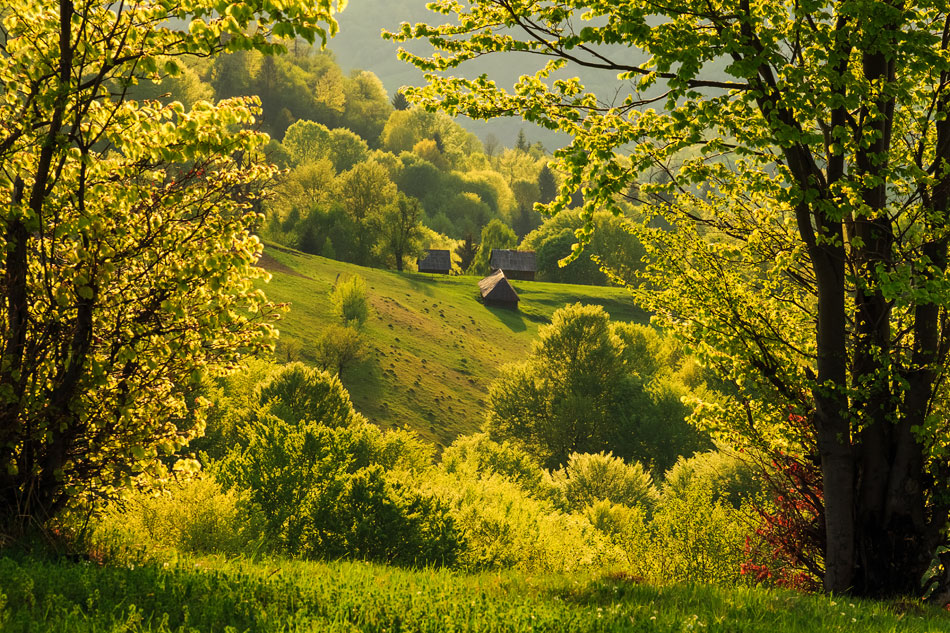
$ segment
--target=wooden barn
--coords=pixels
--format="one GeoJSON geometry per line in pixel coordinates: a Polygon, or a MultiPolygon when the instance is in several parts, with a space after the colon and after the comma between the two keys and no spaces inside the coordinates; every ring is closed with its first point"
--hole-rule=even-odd
{"type": "Polygon", "coordinates": [[[451,269],[451,255],[449,250],[443,249],[427,249],[425,256],[418,259],[418,268],[419,272],[449,275],[451,269]]]}
{"type": "Polygon", "coordinates": [[[505,249],[492,249],[489,265],[492,271],[503,270],[507,278],[534,281],[536,272],[535,251],[521,251],[505,249]]]}
{"type": "Polygon", "coordinates": [[[518,306],[519,298],[516,292],[506,277],[504,271],[499,270],[482,279],[478,283],[483,303],[487,306],[492,306],[509,308],[517,310],[518,306]]]}

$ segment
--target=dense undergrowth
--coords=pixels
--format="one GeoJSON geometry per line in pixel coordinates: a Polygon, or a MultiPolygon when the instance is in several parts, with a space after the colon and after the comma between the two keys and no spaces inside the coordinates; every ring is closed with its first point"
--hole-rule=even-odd
{"type": "Polygon", "coordinates": [[[512,571],[469,574],[435,569],[408,570],[359,562],[319,563],[269,559],[257,561],[216,558],[180,559],[176,562],[125,565],[58,561],[26,556],[0,558],[0,629],[7,633],[43,631],[68,633],[278,631],[375,632],[527,631],[575,632],[612,631],[678,632],[682,631],[800,633],[843,631],[858,633],[928,633],[950,630],[950,617],[945,612],[916,604],[873,603],[772,590],[688,584],[661,587],[635,582],[623,575],[533,575],[512,571]]]}

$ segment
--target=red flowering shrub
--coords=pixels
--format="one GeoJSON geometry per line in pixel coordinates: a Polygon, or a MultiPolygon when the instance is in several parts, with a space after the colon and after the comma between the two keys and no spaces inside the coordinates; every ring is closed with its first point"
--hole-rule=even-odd
{"type": "MultiPolygon", "coordinates": [[[[742,565],[741,573],[759,582],[807,591],[820,588],[824,565],[822,555],[824,540],[823,493],[820,466],[806,455],[792,454],[777,450],[770,455],[770,464],[760,463],[765,489],[771,492],[772,502],[768,508],[760,505],[756,509],[761,521],[755,532],[756,538],[746,539],[747,561],[742,565]]],[[[788,421],[803,430],[803,437],[809,438],[805,417],[792,414],[788,421]]]]}

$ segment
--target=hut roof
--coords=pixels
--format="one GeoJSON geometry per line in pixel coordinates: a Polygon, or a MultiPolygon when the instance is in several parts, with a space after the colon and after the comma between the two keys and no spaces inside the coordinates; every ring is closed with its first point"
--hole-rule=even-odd
{"type": "Polygon", "coordinates": [[[499,270],[494,273],[482,279],[478,283],[482,298],[490,301],[507,302],[511,302],[515,303],[519,301],[518,295],[505,276],[503,270],[499,270]]]}
{"type": "Polygon", "coordinates": [[[492,249],[490,260],[490,267],[495,270],[502,269],[500,270],[535,272],[536,268],[535,251],[522,251],[503,249],[492,249]]]}
{"type": "Polygon", "coordinates": [[[424,257],[419,259],[418,266],[420,269],[441,270],[451,270],[451,260],[450,251],[446,249],[427,249],[427,253],[424,257]]]}

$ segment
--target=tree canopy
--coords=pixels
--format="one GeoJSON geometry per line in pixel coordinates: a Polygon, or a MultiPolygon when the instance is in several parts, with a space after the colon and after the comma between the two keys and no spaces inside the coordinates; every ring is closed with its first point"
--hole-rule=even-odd
{"type": "Polygon", "coordinates": [[[280,51],[273,36],[324,40],[337,29],[331,12],[345,3],[328,0],[284,5],[254,1],[230,3],[225,11],[209,0],[124,5],[82,0],[47,2],[11,0],[0,11],[0,80],[4,87],[0,107],[0,310],[0,523],[9,528],[46,523],[72,501],[112,498],[142,473],[161,474],[162,456],[172,454],[200,431],[202,422],[188,410],[188,391],[204,371],[223,371],[247,353],[269,346],[272,308],[252,282],[265,274],[254,266],[261,245],[249,232],[257,190],[274,172],[257,160],[265,136],[251,131],[257,110],[254,100],[239,97],[213,105],[199,99],[187,111],[182,104],[129,100],[125,91],[134,84],[182,74],[182,59],[233,50],[280,51]],[[187,28],[172,20],[190,17],[187,28]]]}
{"type": "Polygon", "coordinates": [[[640,298],[734,385],[734,397],[703,408],[701,418],[738,441],[795,451],[821,462],[824,586],[828,591],[875,595],[941,593],[950,587],[950,567],[930,565],[946,543],[950,493],[946,381],[950,296],[947,274],[950,201],[950,14],[944,4],[869,0],[629,2],[486,0],[464,3],[442,0],[431,6],[452,19],[444,25],[405,24],[393,37],[427,39],[436,51],[429,56],[401,52],[404,58],[429,71],[449,70],[492,52],[543,61],[509,90],[482,76],[471,79],[431,72],[427,87],[404,90],[411,102],[477,118],[514,114],[572,135],[572,144],[555,152],[554,167],[567,174],[549,211],[566,209],[572,193],[581,186],[588,227],[578,235],[586,242],[596,209],[617,209],[620,198],[637,196],[647,214],[662,219],[664,230],[643,228],[641,240],[654,257],[640,298]],[[618,76],[618,98],[608,101],[588,92],[571,69],[609,70],[618,76]]]}

